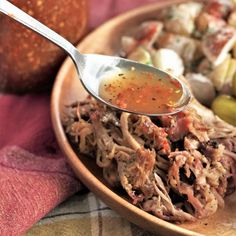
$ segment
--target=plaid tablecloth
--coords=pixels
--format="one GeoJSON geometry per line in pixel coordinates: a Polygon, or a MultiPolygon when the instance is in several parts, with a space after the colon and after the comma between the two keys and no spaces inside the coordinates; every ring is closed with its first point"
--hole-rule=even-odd
{"type": "Polygon", "coordinates": [[[143,230],[137,226],[129,222],[120,216],[115,212],[105,205],[100,199],[96,197],[93,193],[84,191],[76,194],[61,204],[57,207],[45,217],[33,226],[25,235],[26,236],[73,236],[142,236],[152,236],[153,234],[143,230]]]}

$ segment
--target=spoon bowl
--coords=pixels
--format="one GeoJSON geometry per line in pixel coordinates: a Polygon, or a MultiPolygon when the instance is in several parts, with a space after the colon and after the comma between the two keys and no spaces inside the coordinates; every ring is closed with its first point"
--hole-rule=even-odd
{"type": "Polygon", "coordinates": [[[88,92],[90,94],[98,100],[109,106],[122,111],[139,114],[151,116],[168,115],[176,113],[182,110],[187,106],[191,99],[191,94],[189,89],[182,81],[167,73],[154,67],[122,58],[95,54],[82,54],[69,42],[64,38],[38,21],[15,6],[6,0],[0,0],[0,11],[16,21],[22,24],[46,38],[64,50],[72,59],[77,69],[81,81],[84,87],[88,92]],[[99,93],[99,89],[101,82],[106,76],[119,73],[125,70],[130,70],[134,69],[138,72],[143,72],[151,74],[158,78],[164,78],[167,80],[174,81],[179,84],[182,90],[182,96],[172,108],[171,110],[167,110],[164,112],[153,112],[149,113],[127,109],[113,104],[101,97],[99,93]]]}
{"type": "MultiPolygon", "coordinates": [[[[82,83],[86,90],[90,94],[98,100],[109,106],[122,111],[132,113],[144,115],[153,116],[169,115],[174,114],[184,109],[188,105],[191,100],[191,94],[188,88],[184,82],[170,74],[154,67],[139,63],[131,60],[125,59],[118,57],[102,55],[94,54],[83,54],[83,68],[78,70],[82,83]],[[99,96],[99,88],[102,80],[106,77],[116,74],[118,74],[127,69],[129,70],[134,69],[140,72],[145,72],[157,75],[156,77],[163,78],[170,80],[177,81],[180,85],[182,89],[183,93],[179,101],[175,104],[174,108],[170,111],[161,113],[152,113],[138,112],[133,110],[122,108],[111,103],[99,96]]],[[[81,63],[77,64],[77,68],[80,68],[81,63]]],[[[77,59],[74,63],[78,63],[77,59]]]]}

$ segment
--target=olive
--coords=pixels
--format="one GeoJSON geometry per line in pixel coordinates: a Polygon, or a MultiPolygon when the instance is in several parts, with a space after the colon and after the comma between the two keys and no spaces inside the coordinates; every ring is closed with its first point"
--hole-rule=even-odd
{"type": "Polygon", "coordinates": [[[221,95],[217,97],[216,97],[213,102],[212,105],[212,109],[216,115],[218,115],[220,118],[233,125],[236,126],[236,99],[230,96],[226,95],[221,95]]]}
{"type": "Polygon", "coordinates": [[[235,74],[233,79],[232,82],[232,91],[234,96],[236,96],[236,74],[235,74]]]}

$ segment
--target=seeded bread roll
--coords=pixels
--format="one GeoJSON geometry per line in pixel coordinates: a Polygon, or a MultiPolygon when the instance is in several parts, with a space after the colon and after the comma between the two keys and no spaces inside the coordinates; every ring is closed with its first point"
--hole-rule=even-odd
{"type": "MultiPolygon", "coordinates": [[[[60,65],[66,56],[63,50],[59,48],[40,36],[4,15],[0,15],[0,91],[16,92],[20,93],[30,91],[42,90],[51,85],[55,77],[55,75],[60,65]]],[[[11,2],[20,8],[52,29],[60,34],[74,44],[76,44],[86,30],[87,22],[87,0],[65,0],[61,1],[55,0],[37,0],[33,1],[11,0],[11,2]]]]}

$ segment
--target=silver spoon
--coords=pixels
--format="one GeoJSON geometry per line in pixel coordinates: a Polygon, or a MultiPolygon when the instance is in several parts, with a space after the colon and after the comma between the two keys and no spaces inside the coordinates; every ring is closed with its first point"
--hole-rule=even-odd
{"type": "Polygon", "coordinates": [[[191,99],[191,94],[188,87],[184,83],[178,79],[165,72],[151,66],[146,65],[129,60],[117,57],[93,54],[82,54],[69,42],[64,38],[38,21],[15,6],[6,0],[0,0],[0,11],[16,21],[24,25],[44,37],[48,39],[55,44],[66,51],[73,61],[76,67],[81,81],[84,87],[93,97],[109,106],[117,109],[122,111],[151,116],[156,116],[173,114],[178,112],[184,109],[191,99]],[[159,113],[146,114],[145,112],[136,112],[121,108],[114,105],[103,99],[99,96],[99,87],[101,80],[105,77],[103,76],[112,72],[116,73],[122,70],[126,70],[132,68],[134,68],[139,71],[152,73],[160,78],[165,78],[170,80],[174,80],[179,83],[182,88],[183,94],[175,107],[170,111],[159,113]]]}

